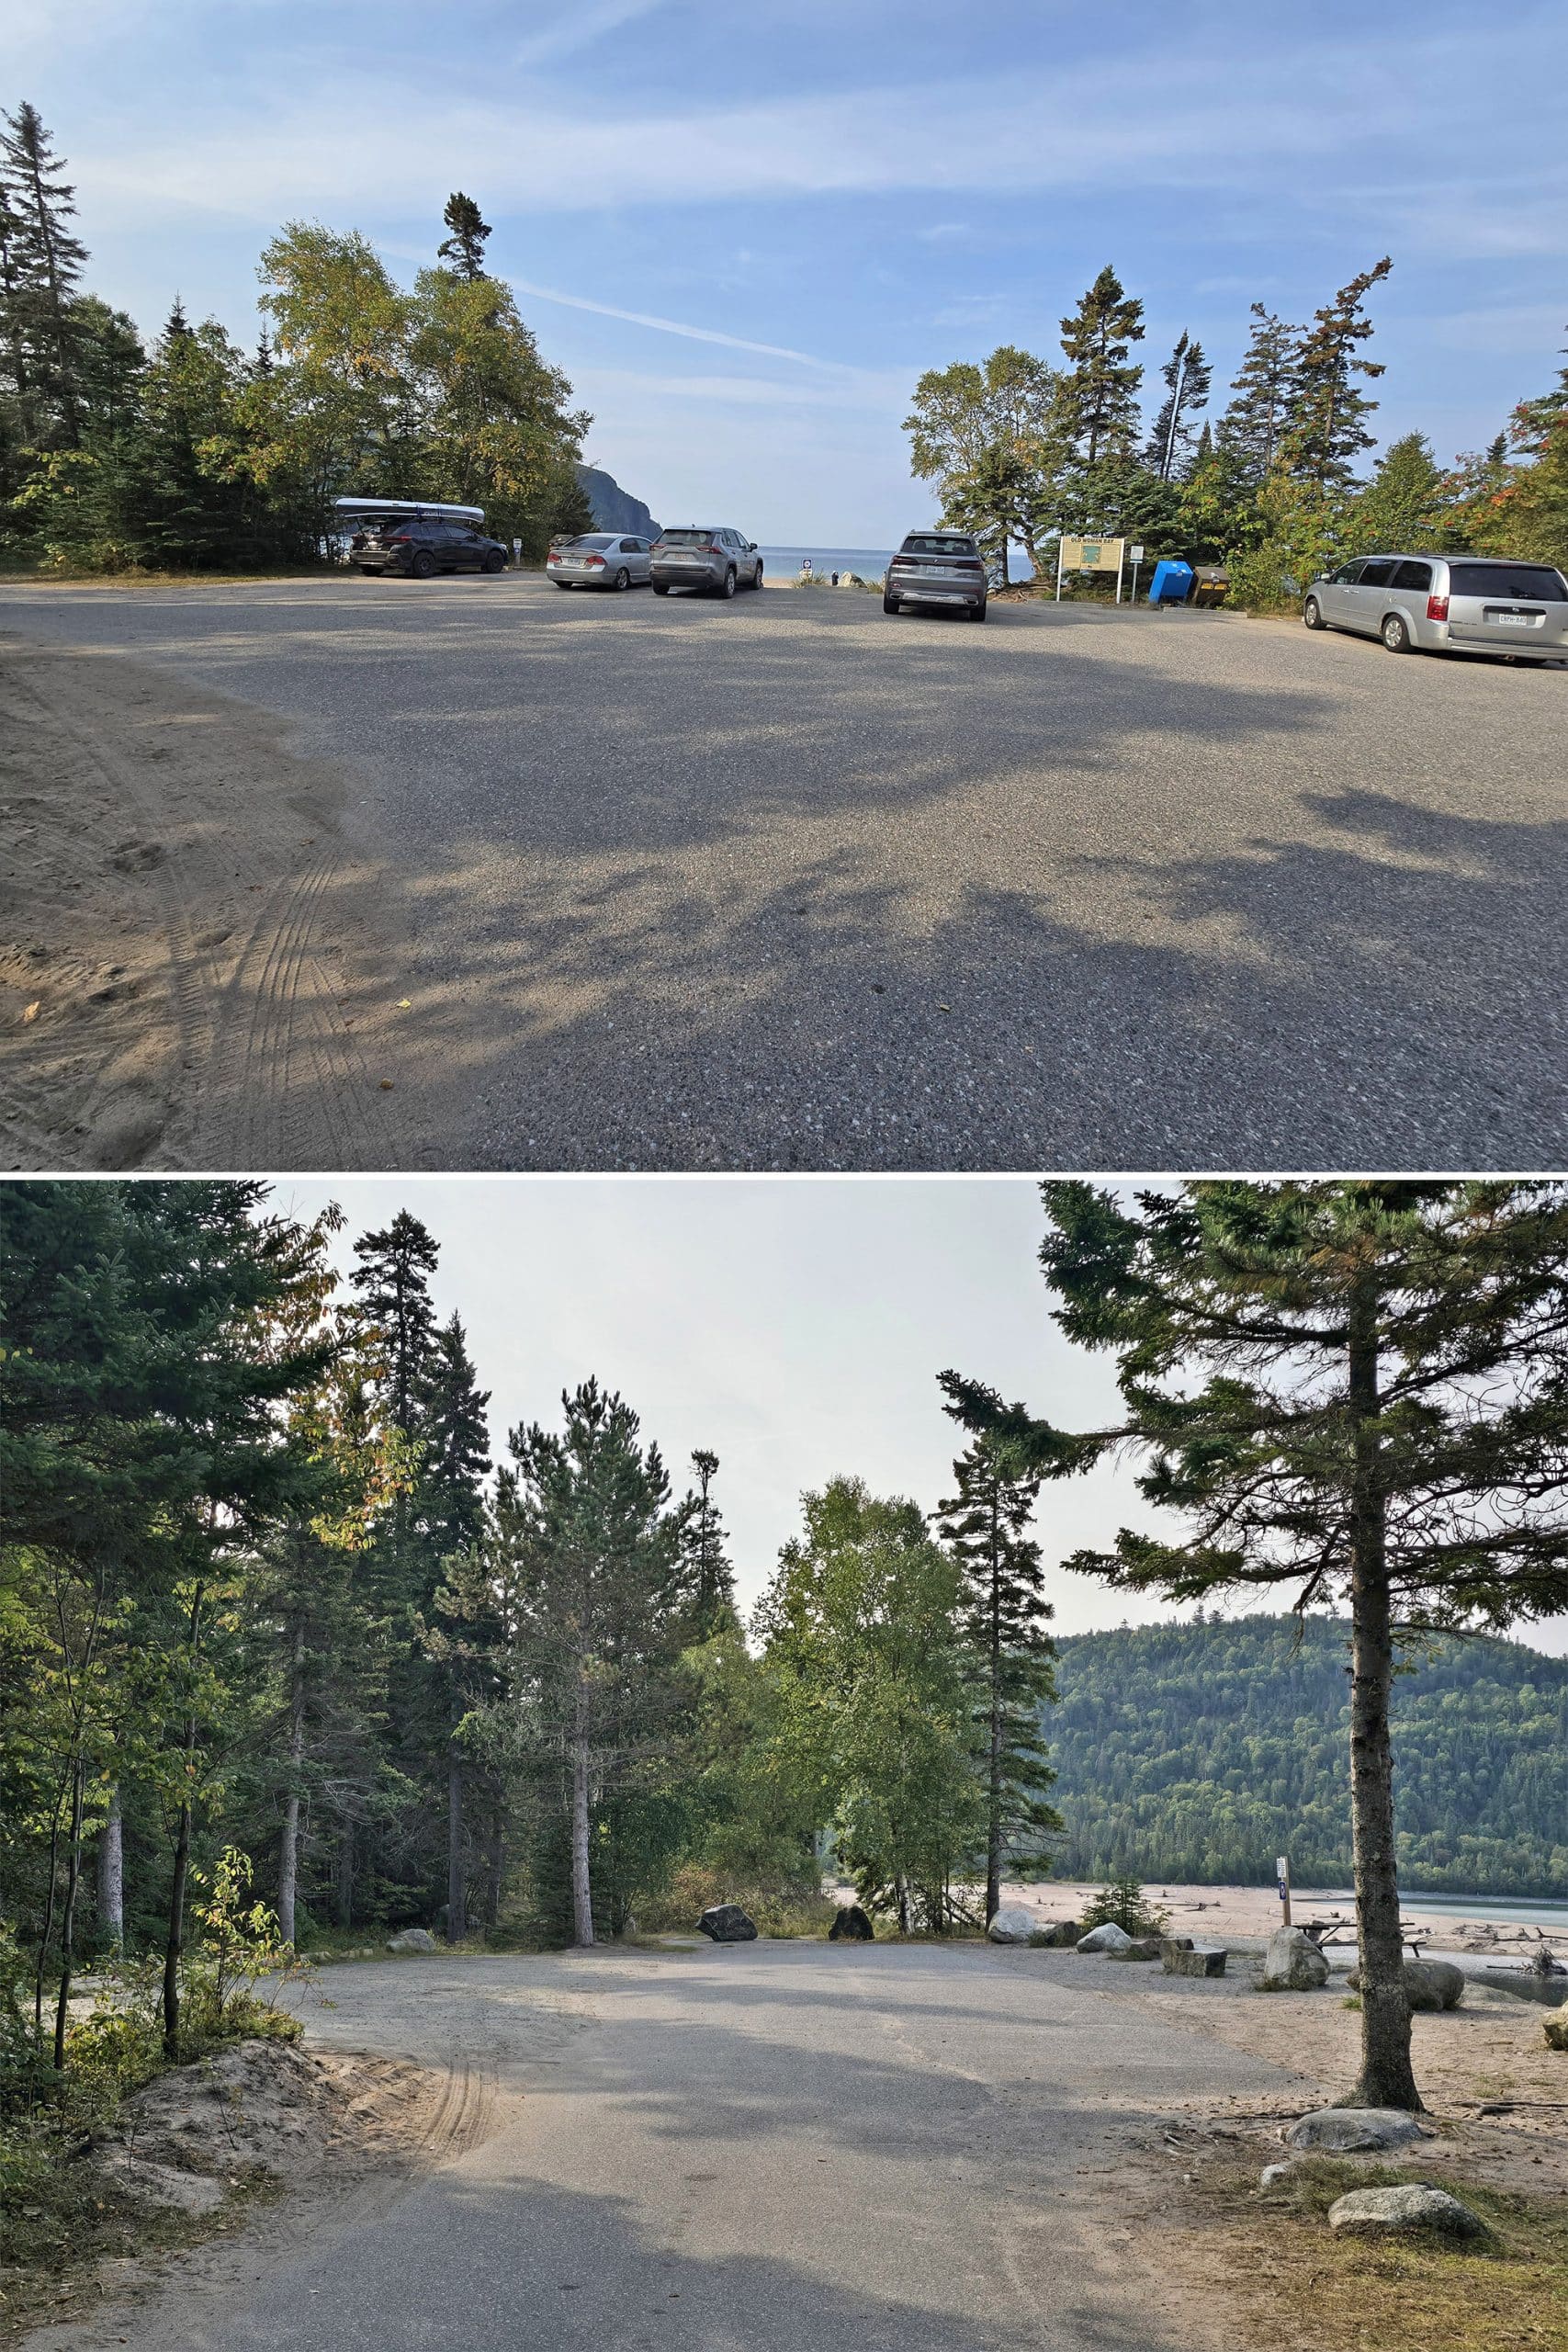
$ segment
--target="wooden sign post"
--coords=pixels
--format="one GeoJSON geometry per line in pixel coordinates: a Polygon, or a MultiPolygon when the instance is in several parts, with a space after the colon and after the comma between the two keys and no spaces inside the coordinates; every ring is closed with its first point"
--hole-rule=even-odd
{"type": "Polygon", "coordinates": [[[1290,1868],[1288,1857],[1279,1856],[1276,1862],[1278,1891],[1282,1908],[1282,1924],[1288,1928],[1292,1924],[1292,1910],[1290,1868]]]}

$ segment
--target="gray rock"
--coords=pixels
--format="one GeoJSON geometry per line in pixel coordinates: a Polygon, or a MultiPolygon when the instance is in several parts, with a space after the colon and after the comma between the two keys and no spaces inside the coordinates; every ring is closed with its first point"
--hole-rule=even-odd
{"type": "Polygon", "coordinates": [[[1187,1939],[1166,1939],[1161,1952],[1165,1973],[1174,1975],[1205,1978],[1217,1978],[1224,1975],[1227,1952],[1224,1946],[1199,1945],[1187,1939]]]}
{"type": "Polygon", "coordinates": [[[1066,1920],[1038,1925],[1032,1941],[1038,1946],[1047,1948],[1068,1948],[1077,1946],[1084,1932],[1081,1922],[1077,1920],[1066,1920]]]}
{"type": "Polygon", "coordinates": [[[412,1928],[400,1931],[388,1939],[386,1950],[391,1952],[435,1952],[439,1948],[434,1936],[424,1928],[412,1928]]]}
{"type": "Polygon", "coordinates": [[[1105,1956],[1123,1962],[1154,1962],[1162,1957],[1162,1939],[1156,1935],[1134,1938],[1129,1938],[1124,1945],[1111,1948],[1105,1956]]]}
{"type": "MultiPolygon", "coordinates": [[[[1463,1972],[1451,1962],[1435,1959],[1404,1962],[1402,1968],[1407,1998],[1413,2012],[1428,2012],[1456,2008],[1462,1999],[1465,1982],[1463,1972]]],[[[1361,1991],[1361,1973],[1359,1968],[1349,1972],[1347,1981],[1351,1991],[1361,1991]]]]}
{"type": "Polygon", "coordinates": [[[987,1928],[988,1940],[1004,1944],[1028,1944],[1036,1933],[1038,1925],[1034,1913],[1021,1905],[1001,1905],[994,1916],[987,1928]]]}
{"type": "Polygon", "coordinates": [[[1081,1953],[1108,1954],[1126,1951],[1134,1940],[1114,1922],[1107,1922],[1088,1932],[1077,1940],[1075,1949],[1081,1953]]]}
{"type": "Polygon", "coordinates": [[[1523,1970],[1484,1969],[1476,1973],[1476,1981],[1488,1987],[1525,2000],[1553,2007],[1560,2005],[1562,1980],[1536,1974],[1523,1970]]]}
{"type": "Polygon", "coordinates": [[[1295,2173],[1300,2168],[1295,2160],[1288,2159],[1272,2163],[1262,2168],[1259,2177],[1259,2187],[1266,2190],[1278,2186],[1282,2181],[1295,2173]]]}
{"type": "Polygon", "coordinates": [[[1559,2009],[1542,2020],[1542,2029],[1548,2046],[1555,2051],[1568,2052],[1568,2001],[1564,2003],[1559,2009]]]}
{"type": "Polygon", "coordinates": [[[1485,2234],[1484,2225],[1473,2212],[1446,2190],[1427,2184],[1412,2183],[1390,2187],[1363,2188],[1348,2192],[1331,2206],[1327,2216],[1330,2229],[1358,2233],[1379,2234],[1434,2232],[1454,2237],[1471,2238],[1485,2234]]]}
{"type": "Polygon", "coordinates": [[[871,1918],[859,1904],[840,1906],[836,1911],[834,1919],[829,1930],[829,1940],[850,1940],[871,1941],[874,1939],[874,1929],[871,1918]]]}
{"type": "Polygon", "coordinates": [[[1299,2150],[1316,2150],[1333,2153],[1354,2153],[1400,2147],[1425,2134],[1416,2119],[1400,2109],[1329,2109],[1309,2112],[1285,2130],[1281,2135],[1287,2145],[1299,2150]]]}
{"type": "Polygon", "coordinates": [[[1264,1991],[1316,1989],[1326,1983],[1329,1973],[1328,1961],[1316,1944],[1299,1928],[1280,1928],[1270,1937],[1265,1954],[1261,1983],[1264,1991]]]}
{"type": "Polygon", "coordinates": [[[757,1939],[758,1931],[755,1925],[738,1904],[726,1903],[711,1906],[702,1914],[697,1923],[698,1930],[716,1943],[737,1943],[757,1939]]]}

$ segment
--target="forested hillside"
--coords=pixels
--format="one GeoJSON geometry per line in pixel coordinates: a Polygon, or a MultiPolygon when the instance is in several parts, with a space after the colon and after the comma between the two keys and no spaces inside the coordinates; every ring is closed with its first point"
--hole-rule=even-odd
{"type": "MultiPolygon", "coordinates": [[[[1097,1878],[1128,1871],[1149,1880],[1237,1883],[1271,1877],[1275,1854],[1289,1851],[1298,1885],[1347,1885],[1349,1869],[1346,1625],[1329,1618],[1308,1619],[1261,1618],[1134,1629],[1062,1639],[1057,1679],[1061,1702],[1046,1722],[1067,1838],[1056,1867],[1063,1877],[1097,1878]]],[[[1406,1887],[1524,1895],[1568,1895],[1568,1664],[1512,1642],[1487,1639],[1445,1644],[1413,1657],[1395,1690],[1394,1732],[1400,1869],[1406,1887]]]]}

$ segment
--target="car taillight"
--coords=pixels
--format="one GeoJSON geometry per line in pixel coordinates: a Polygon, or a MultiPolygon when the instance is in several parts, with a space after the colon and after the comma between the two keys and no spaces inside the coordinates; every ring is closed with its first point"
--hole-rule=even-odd
{"type": "Polygon", "coordinates": [[[1429,594],[1427,605],[1427,617],[1431,621],[1447,622],[1449,616],[1449,599],[1447,595],[1429,594]]]}
{"type": "Polygon", "coordinates": [[[405,544],[412,543],[412,534],[407,530],[401,530],[392,534],[392,544],[405,544]]]}
{"type": "Polygon", "coordinates": [[[591,554],[584,559],[585,565],[589,568],[604,568],[604,559],[602,555],[591,554]]]}
{"type": "Polygon", "coordinates": [[[727,552],[722,543],[716,541],[710,543],[706,550],[710,554],[721,556],[727,552]]]}

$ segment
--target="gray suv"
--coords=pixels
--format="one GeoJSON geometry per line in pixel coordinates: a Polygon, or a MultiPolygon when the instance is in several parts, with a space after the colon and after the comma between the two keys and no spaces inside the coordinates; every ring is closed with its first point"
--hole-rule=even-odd
{"type": "Polygon", "coordinates": [[[763,581],[763,561],[756,545],[739,531],[728,527],[689,526],[664,530],[651,549],[652,582],[656,594],[666,595],[672,587],[694,588],[732,598],[740,584],[760,590],[763,581]]]}
{"type": "Polygon", "coordinates": [[[961,610],[972,620],[985,621],[987,608],[987,575],[977,543],[970,535],[937,530],[910,532],[891,560],[884,584],[884,611],[897,615],[904,605],[942,605],[961,610]]]}
{"type": "Polygon", "coordinates": [[[1358,558],[1313,581],[1303,599],[1303,617],[1308,629],[1337,628],[1380,638],[1390,651],[1404,653],[1419,650],[1493,653],[1532,662],[1568,662],[1568,582],[1549,564],[1487,557],[1391,554],[1358,558]]]}

